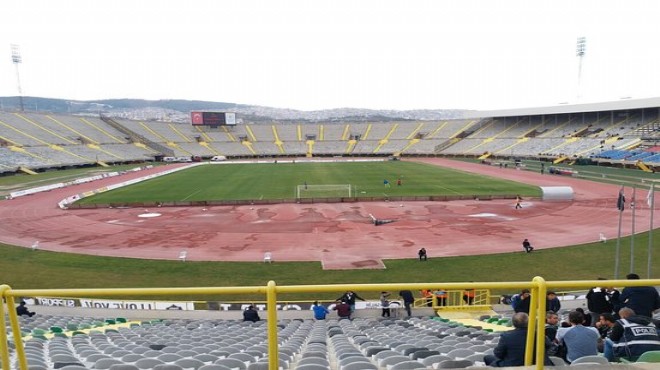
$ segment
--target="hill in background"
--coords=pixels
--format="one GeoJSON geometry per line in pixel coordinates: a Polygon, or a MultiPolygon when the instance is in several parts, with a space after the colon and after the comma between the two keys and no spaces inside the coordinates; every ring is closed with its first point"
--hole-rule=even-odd
{"type": "MultiPolygon", "coordinates": [[[[83,101],[25,96],[23,100],[24,110],[32,112],[55,113],[96,116],[102,114],[113,117],[141,120],[148,120],[174,122],[189,122],[189,112],[199,110],[220,110],[236,112],[240,121],[247,122],[272,121],[272,120],[285,121],[293,120],[300,121],[325,121],[340,120],[363,121],[414,120],[428,120],[459,119],[463,117],[465,110],[409,110],[405,111],[391,110],[375,110],[355,108],[341,108],[313,111],[305,111],[230,103],[192,100],[153,100],[131,99],[115,99],[83,101]]],[[[11,111],[20,111],[20,100],[18,96],[0,97],[0,110],[11,111]]]]}

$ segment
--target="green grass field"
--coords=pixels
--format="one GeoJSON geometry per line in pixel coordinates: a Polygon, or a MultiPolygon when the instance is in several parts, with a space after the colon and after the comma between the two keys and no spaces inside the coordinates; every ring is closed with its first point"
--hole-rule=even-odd
{"type": "Polygon", "coordinates": [[[441,167],[410,162],[386,162],[308,163],[288,163],[203,165],[84,199],[79,204],[105,204],[131,202],[205,201],[219,200],[292,199],[296,197],[296,187],[305,183],[309,185],[328,185],[351,184],[357,197],[381,197],[443,195],[453,196],[455,195],[466,196],[504,195],[541,196],[539,187],[493,178],[485,177],[441,167]],[[385,178],[391,183],[390,187],[383,186],[385,178]],[[402,181],[402,186],[396,186],[399,177],[402,181]]]}
{"type": "MultiPolygon", "coordinates": [[[[264,285],[271,279],[282,285],[362,283],[388,283],[462,281],[528,281],[538,275],[550,280],[581,280],[599,277],[613,278],[616,239],[606,242],[538,251],[531,254],[522,253],[517,246],[511,246],[514,252],[497,255],[436,258],[431,253],[429,262],[421,263],[414,258],[385,261],[386,270],[355,270],[323,271],[319,262],[279,262],[272,264],[255,263],[162,261],[116,258],[38,251],[0,244],[0,268],[2,272],[1,283],[16,289],[41,288],[179,287],[264,285]]],[[[635,271],[646,278],[648,232],[635,236],[635,271]]],[[[89,172],[73,170],[20,177],[30,180],[30,184],[55,182],[64,177],[70,178],[87,176],[89,172]]],[[[576,166],[578,170],[594,174],[593,179],[603,178],[599,175],[601,168],[610,176],[616,174],[631,179],[637,178],[641,171],[634,170],[606,169],[593,166],[576,166]]],[[[621,238],[621,274],[627,273],[630,263],[630,238],[621,238]]],[[[652,232],[656,247],[653,253],[652,278],[660,277],[660,252],[657,247],[660,236],[660,228],[652,232]]],[[[393,171],[394,176],[404,174],[404,188],[413,187],[415,178],[423,176],[418,169],[409,174],[401,170],[393,171]]],[[[336,295],[322,294],[318,295],[299,295],[297,299],[334,299],[336,295]]],[[[14,177],[0,178],[0,186],[19,184],[14,177]]],[[[382,189],[382,173],[376,177],[374,187],[382,189]]],[[[289,194],[293,194],[293,187],[302,179],[294,178],[289,186],[289,194]]],[[[170,185],[197,186],[193,179],[191,183],[170,185]]],[[[218,297],[194,297],[200,299],[218,300],[218,297]]],[[[366,297],[375,299],[377,295],[365,293],[366,297]]],[[[225,299],[247,299],[236,296],[225,299]]],[[[246,298],[259,299],[264,297],[256,296],[246,298]]],[[[87,169],[96,172],[102,169],[87,169]]]]}

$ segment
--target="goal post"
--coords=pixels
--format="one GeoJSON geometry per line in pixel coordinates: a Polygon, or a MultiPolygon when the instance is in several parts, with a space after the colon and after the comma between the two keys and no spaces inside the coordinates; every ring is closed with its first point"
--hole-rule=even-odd
{"type": "Polygon", "coordinates": [[[352,184],[333,184],[335,185],[326,184],[322,185],[306,184],[296,186],[296,199],[311,198],[349,198],[353,196],[354,193],[352,184]]]}

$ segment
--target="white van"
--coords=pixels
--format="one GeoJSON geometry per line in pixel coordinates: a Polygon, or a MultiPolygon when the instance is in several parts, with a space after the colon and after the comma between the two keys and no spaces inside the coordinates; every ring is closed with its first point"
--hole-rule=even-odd
{"type": "Polygon", "coordinates": [[[215,162],[226,161],[226,156],[213,156],[211,159],[211,161],[215,162]]]}

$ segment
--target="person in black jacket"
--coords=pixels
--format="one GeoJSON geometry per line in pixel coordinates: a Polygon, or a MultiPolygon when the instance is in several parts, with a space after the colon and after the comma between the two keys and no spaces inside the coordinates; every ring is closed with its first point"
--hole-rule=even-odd
{"type": "Polygon", "coordinates": [[[22,316],[25,315],[31,317],[35,315],[35,312],[30,312],[26,306],[26,302],[25,301],[21,301],[18,307],[16,307],[16,312],[18,316],[22,316]]]}
{"type": "Polygon", "coordinates": [[[253,305],[251,305],[244,311],[243,312],[243,321],[250,321],[255,322],[260,321],[260,318],[258,313],[255,309],[253,305]]]}
{"type": "MultiPolygon", "coordinates": [[[[591,322],[593,326],[599,320],[599,316],[604,313],[612,313],[614,309],[613,303],[612,301],[614,290],[606,287],[594,287],[589,290],[586,296],[588,310],[591,317],[591,322]]],[[[606,280],[603,278],[598,278],[598,280],[606,280]]]]}
{"type": "MultiPolygon", "coordinates": [[[[628,287],[624,288],[619,297],[619,301],[623,306],[631,309],[638,315],[645,316],[651,318],[654,311],[660,308],[660,296],[658,292],[654,287],[648,286],[637,286],[633,287],[628,287]]],[[[636,280],[641,279],[637,274],[631,273],[626,276],[627,279],[632,280],[636,280]]]]}
{"type": "Polygon", "coordinates": [[[340,297],[336,300],[344,302],[349,305],[352,313],[355,311],[356,298],[362,301],[364,301],[364,299],[357,295],[355,292],[351,291],[347,291],[340,297]]]}
{"type": "MultiPolygon", "coordinates": [[[[487,366],[500,367],[519,366],[523,366],[525,354],[528,322],[529,319],[526,313],[520,312],[513,315],[512,320],[512,324],[515,329],[501,334],[499,341],[492,355],[485,355],[484,360],[487,366]]],[[[548,358],[547,351],[544,357],[544,365],[553,365],[552,361],[548,358]]],[[[545,348],[547,349],[551,343],[546,336],[545,348]]]]}

